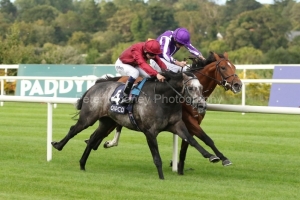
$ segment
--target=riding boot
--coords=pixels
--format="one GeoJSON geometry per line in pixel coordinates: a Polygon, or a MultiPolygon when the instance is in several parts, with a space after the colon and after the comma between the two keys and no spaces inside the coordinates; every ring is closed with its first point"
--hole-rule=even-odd
{"type": "Polygon", "coordinates": [[[129,97],[129,94],[133,85],[135,81],[135,79],[134,78],[130,76],[126,83],[125,84],[125,88],[123,92],[123,96],[120,101],[120,104],[126,104],[131,103],[131,101],[129,97]]]}

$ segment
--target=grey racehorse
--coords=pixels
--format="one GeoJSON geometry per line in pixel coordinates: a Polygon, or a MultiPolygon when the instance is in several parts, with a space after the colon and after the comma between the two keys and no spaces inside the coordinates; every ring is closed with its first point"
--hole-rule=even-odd
{"type": "Polygon", "coordinates": [[[191,136],[182,120],[182,101],[189,102],[193,108],[204,113],[206,107],[206,103],[202,95],[202,86],[194,74],[188,72],[176,74],[168,72],[161,73],[169,80],[164,82],[151,81],[147,81],[142,89],[141,93],[133,106],[132,113],[136,123],[132,123],[127,114],[122,114],[116,113],[111,110],[111,97],[116,88],[123,83],[116,82],[116,78],[109,78],[100,80],[93,86],[78,100],[77,109],[80,110],[79,114],[79,118],[76,124],[71,127],[67,135],[59,142],[52,141],[52,146],[58,150],[62,150],[65,145],[70,139],[83,130],[92,125],[99,120],[99,125],[89,139],[85,150],[80,161],[80,168],[85,171],[85,164],[92,149],[97,149],[99,143],[118,125],[126,127],[130,129],[143,132],[145,136],[152,155],[154,163],[157,167],[159,178],[164,179],[162,168],[162,163],[158,148],[157,135],[164,130],[176,134],[198,150],[204,158],[208,158],[212,162],[218,161],[219,158],[209,153],[191,136]]]}

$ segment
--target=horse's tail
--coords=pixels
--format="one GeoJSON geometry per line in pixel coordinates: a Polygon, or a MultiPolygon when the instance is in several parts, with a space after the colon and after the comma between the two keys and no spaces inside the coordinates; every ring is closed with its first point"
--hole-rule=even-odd
{"type": "Polygon", "coordinates": [[[84,98],[89,90],[87,90],[80,99],[77,100],[76,107],[77,110],[81,110],[84,98]]]}

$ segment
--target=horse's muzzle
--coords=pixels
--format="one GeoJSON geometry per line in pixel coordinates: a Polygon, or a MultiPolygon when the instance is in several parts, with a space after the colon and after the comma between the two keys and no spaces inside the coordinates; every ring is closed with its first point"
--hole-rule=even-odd
{"type": "Polygon", "coordinates": [[[233,84],[231,88],[232,92],[235,94],[240,92],[242,88],[242,83],[240,82],[241,83],[237,82],[233,84]]]}
{"type": "Polygon", "coordinates": [[[207,104],[204,98],[200,98],[200,100],[199,98],[197,102],[197,99],[194,103],[193,101],[194,108],[196,108],[198,113],[201,114],[205,114],[207,108],[207,104]]]}

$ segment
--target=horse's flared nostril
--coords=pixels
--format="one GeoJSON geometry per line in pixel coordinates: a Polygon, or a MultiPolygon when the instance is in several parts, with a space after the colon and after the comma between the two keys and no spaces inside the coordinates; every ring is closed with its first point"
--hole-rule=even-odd
{"type": "Polygon", "coordinates": [[[241,91],[242,85],[243,84],[238,83],[234,83],[233,86],[234,91],[239,92],[241,91]]]}

